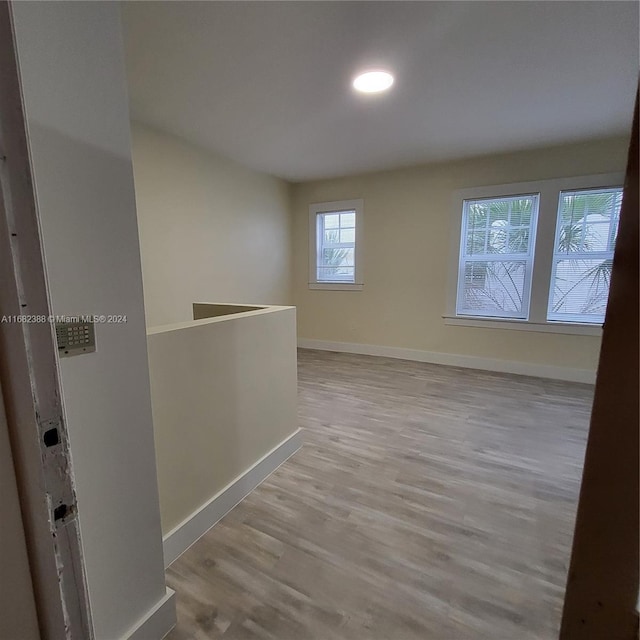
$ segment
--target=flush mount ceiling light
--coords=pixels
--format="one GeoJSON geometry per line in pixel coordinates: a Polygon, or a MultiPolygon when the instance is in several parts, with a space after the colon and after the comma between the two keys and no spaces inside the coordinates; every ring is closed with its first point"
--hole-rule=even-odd
{"type": "Polygon", "coordinates": [[[384,91],[388,89],[393,85],[394,78],[388,71],[376,70],[362,73],[355,77],[352,84],[353,88],[358,91],[364,93],[376,93],[384,91]]]}

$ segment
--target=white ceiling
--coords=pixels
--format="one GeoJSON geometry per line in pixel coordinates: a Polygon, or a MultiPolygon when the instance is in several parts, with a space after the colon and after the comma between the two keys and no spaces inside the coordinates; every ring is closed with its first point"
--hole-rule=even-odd
{"type": "Polygon", "coordinates": [[[252,168],[297,181],[628,133],[638,75],[638,5],[634,2],[184,2],[125,2],[123,8],[132,117],[214,150],[252,168]],[[349,82],[357,70],[380,65],[393,71],[397,79],[390,93],[374,96],[354,95],[349,82]]]}

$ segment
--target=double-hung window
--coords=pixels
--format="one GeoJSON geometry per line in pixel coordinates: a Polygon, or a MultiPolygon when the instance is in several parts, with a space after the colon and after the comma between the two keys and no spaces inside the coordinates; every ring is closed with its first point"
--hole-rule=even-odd
{"type": "Polygon", "coordinates": [[[547,318],[554,321],[603,323],[609,289],[615,240],[617,234],[622,198],[622,188],[563,191],[560,198],[555,238],[551,283],[547,318]]]}
{"type": "Polygon", "coordinates": [[[453,226],[454,232],[446,323],[574,333],[597,333],[604,319],[609,289],[614,249],[622,200],[621,175],[615,174],[543,181],[465,190],[456,194],[453,226]]]}
{"type": "Polygon", "coordinates": [[[362,247],[363,201],[359,200],[344,201],[312,204],[309,209],[309,287],[315,289],[362,289],[362,247]]]}
{"type": "Polygon", "coordinates": [[[538,195],[534,194],[497,198],[466,200],[463,206],[462,237],[457,292],[457,313],[463,315],[527,319],[533,262],[533,250],[538,208],[538,195]]]}

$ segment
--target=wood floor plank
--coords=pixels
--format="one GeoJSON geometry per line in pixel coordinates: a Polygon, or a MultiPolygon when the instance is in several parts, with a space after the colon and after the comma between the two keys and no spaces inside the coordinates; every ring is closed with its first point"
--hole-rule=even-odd
{"type": "Polygon", "coordinates": [[[299,421],[305,432],[305,446],[167,569],[168,585],[177,591],[178,623],[169,640],[334,640],[551,640],[557,638],[592,397],[592,386],[365,356],[299,350],[299,421]]]}

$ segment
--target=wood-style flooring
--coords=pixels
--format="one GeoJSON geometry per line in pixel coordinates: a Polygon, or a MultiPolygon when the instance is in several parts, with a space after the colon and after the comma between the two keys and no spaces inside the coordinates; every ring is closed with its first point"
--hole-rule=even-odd
{"type": "Polygon", "coordinates": [[[307,444],[168,569],[168,584],[177,591],[178,623],[169,640],[203,639],[246,640],[546,640],[557,639],[592,397],[592,386],[366,356],[299,350],[299,418],[307,444]]]}

